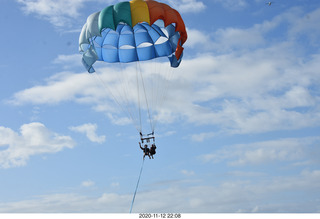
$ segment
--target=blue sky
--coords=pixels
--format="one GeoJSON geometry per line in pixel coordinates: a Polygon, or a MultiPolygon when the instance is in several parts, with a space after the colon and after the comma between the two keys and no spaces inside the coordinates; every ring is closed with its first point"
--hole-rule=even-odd
{"type": "MultiPolygon", "coordinates": [[[[320,212],[320,134],[320,50],[320,4],[318,0],[280,0],[269,6],[262,0],[163,0],[181,13],[187,27],[188,35],[182,63],[172,74],[163,107],[158,109],[158,124],[156,129],[157,153],[154,160],[146,160],[133,212],[189,212],[193,213],[236,212],[320,212]]],[[[1,0],[0,17],[2,50],[0,57],[0,212],[103,212],[128,213],[142,160],[142,152],[138,146],[139,136],[135,128],[112,100],[110,95],[95,76],[87,73],[81,63],[81,56],[78,52],[78,39],[82,26],[90,14],[119,1],[105,0],[1,0]]],[[[102,79],[108,81],[107,72],[117,71],[116,67],[97,63],[96,68],[102,79]]],[[[149,67],[142,62],[142,71],[149,67]]]]}

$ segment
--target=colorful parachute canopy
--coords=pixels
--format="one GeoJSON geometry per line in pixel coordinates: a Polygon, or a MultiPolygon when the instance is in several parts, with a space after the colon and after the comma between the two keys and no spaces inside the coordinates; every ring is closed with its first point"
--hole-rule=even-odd
{"type": "Polygon", "coordinates": [[[172,67],[178,67],[181,61],[183,54],[183,45],[187,39],[187,34],[184,23],[178,11],[163,3],[151,0],[133,0],[129,2],[121,2],[117,4],[106,7],[102,11],[91,14],[87,19],[86,23],[83,27],[79,39],[79,49],[83,56],[82,61],[84,65],[90,73],[95,72],[92,66],[97,60],[111,63],[116,62],[129,62],[149,60],[158,57],[168,56],[172,67]]]}

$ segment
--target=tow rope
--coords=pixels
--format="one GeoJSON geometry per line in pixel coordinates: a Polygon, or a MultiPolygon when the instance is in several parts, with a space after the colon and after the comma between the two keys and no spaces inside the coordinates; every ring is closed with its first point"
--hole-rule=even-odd
{"type": "Polygon", "coordinates": [[[144,164],[144,158],[143,160],[140,171],[138,179],[135,190],[133,197],[133,198],[130,209],[130,214],[132,211],[133,206],[135,199],[135,198],[139,184],[143,168],[144,164]]]}

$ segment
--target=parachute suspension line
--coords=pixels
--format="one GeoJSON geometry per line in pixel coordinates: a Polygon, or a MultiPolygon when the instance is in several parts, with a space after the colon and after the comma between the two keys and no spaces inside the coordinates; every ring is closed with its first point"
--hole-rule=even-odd
{"type": "MultiPolygon", "coordinates": [[[[119,102],[111,90],[102,79],[98,73],[97,73],[92,74],[96,76],[96,77],[101,83],[105,89],[112,97],[114,101],[119,107],[123,113],[127,115],[133,122],[134,120],[132,114],[124,109],[124,108],[119,102]]],[[[139,128],[134,124],[137,127],[135,127],[139,133],[139,128]]]]}
{"type": "Polygon", "coordinates": [[[149,106],[148,101],[147,95],[145,87],[145,85],[141,70],[140,62],[138,61],[139,68],[140,72],[140,76],[143,88],[144,95],[146,103],[148,115],[150,126],[152,133],[154,132],[154,128],[152,124],[152,117],[151,115],[149,106]]]}
{"type": "MultiPolygon", "coordinates": [[[[155,79],[157,83],[155,84],[156,86],[156,96],[154,97],[155,101],[155,108],[153,108],[158,110],[158,113],[161,108],[160,107],[160,97],[163,92],[165,92],[164,86],[165,84],[165,80],[163,77],[163,76],[165,77],[167,72],[166,69],[162,69],[164,64],[161,62],[156,62],[156,66],[155,71],[156,76],[155,79]]],[[[154,128],[155,128],[158,118],[157,120],[158,115],[155,119],[154,117],[154,128]]]]}
{"type": "MultiPolygon", "coordinates": [[[[130,96],[130,91],[129,93],[130,88],[130,84],[131,78],[130,73],[128,73],[125,71],[124,70],[123,65],[120,61],[119,64],[121,70],[120,85],[121,87],[122,85],[122,90],[123,92],[122,97],[123,101],[126,105],[126,107],[128,111],[132,117],[133,122],[136,127],[139,127],[138,117],[136,113],[132,103],[131,104],[127,96],[130,96]]],[[[137,128],[137,129],[139,132],[141,128],[137,128]]]]}
{"type": "Polygon", "coordinates": [[[155,129],[156,119],[157,121],[157,116],[155,116],[156,112],[160,110],[158,103],[159,101],[159,96],[161,89],[162,91],[161,86],[163,83],[163,81],[161,77],[162,73],[162,68],[161,70],[162,65],[160,61],[155,61],[158,59],[153,59],[153,64],[154,70],[153,68],[152,83],[152,105],[151,109],[153,109],[153,117],[154,115],[153,122],[153,129],[155,129]]]}
{"type": "Polygon", "coordinates": [[[160,99],[160,104],[159,102],[160,108],[164,103],[166,98],[167,98],[169,86],[171,84],[170,81],[172,80],[173,76],[173,74],[174,68],[170,67],[166,76],[165,77],[165,88],[164,88],[162,93],[159,99],[160,99]]]}
{"type": "Polygon", "coordinates": [[[143,168],[144,164],[144,158],[143,160],[140,171],[138,179],[134,193],[130,209],[129,213],[133,212],[132,211],[133,206],[135,199],[135,198],[139,184],[143,168]]]}
{"type": "Polygon", "coordinates": [[[136,62],[136,85],[137,89],[138,103],[138,111],[139,115],[140,129],[138,130],[141,134],[142,132],[142,127],[141,112],[141,107],[140,94],[139,83],[138,70],[138,66],[136,62]]]}
{"type": "MultiPolygon", "coordinates": [[[[168,95],[169,87],[170,83],[171,85],[170,81],[172,81],[173,77],[174,68],[170,67],[169,68],[166,72],[164,79],[163,77],[164,82],[163,89],[158,88],[160,89],[158,90],[163,92],[159,92],[159,96],[157,96],[157,100],[158,100],[157,104],[157,108],[160,109],[162,108],[168,95]]],[[[155,118],[154,121],[154,129],[157,126],[159,118],[155,118]]]]}

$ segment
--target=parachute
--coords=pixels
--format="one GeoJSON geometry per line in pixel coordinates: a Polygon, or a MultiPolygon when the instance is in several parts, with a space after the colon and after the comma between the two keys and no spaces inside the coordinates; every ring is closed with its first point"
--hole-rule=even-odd
{"type": "MultiPolygon", "coordinates": [[[[166,4],[151,0],[131,0],[111,5],[98,12],[91,14],[88,18],[82,29],[79,39],[79,50],[82,55],[82,63],[90,74],[95,72],[93,65],[98,61],[102,61],[111,65],[111,63],[120,63],[120,70],[105,73],[113,76],[118,75],[126,88],[121,90],[122,95],[117,94],[118,91],[112,90],[112,95],[121,108],[125,108],[129,117],[133,119],[131,105],[136,105],[139,109],[140,124],[138,130],[142,137],[141,116],[141,107],[147,112],[150,121],[156,117],[151,112],[151,104],[148,102],[154,102],[155,98],[163,99],[163,94],[158,97],[153,96],[149,97],[150,93],[159,93],[151,89],[157,89],[164,93],[167,86],[157,86],[154,81],[169,81],[164,72],[159,72],[155,74],[148,70],[144,71],[145,68],[140,66],[140,61],[144,61],[153,60],[160,57],[167,57],[170,63],[170,67],[175,68],[180,65],[183,55],[183,45],[187,39],[187,34],[184,22],[179,12],[166,4]],[[136,63],[136,80],[124,69],[124,63],[136,63]],[[136,87],[139,103],[129,100],[129,96],[133,93],[132,88],[134,82],[136,87]],[[145,98],[146,106],[142,107],[141,100],[145,98]],[[153,81],[151,84],[147,80],[151,77],[153,81]]],[[[151,125],[151,130],[147,133],[154,134],[154,125],[151,125]]],[[[106,87],[109,87],[108,82],[105,82],[106,87]]]]}

